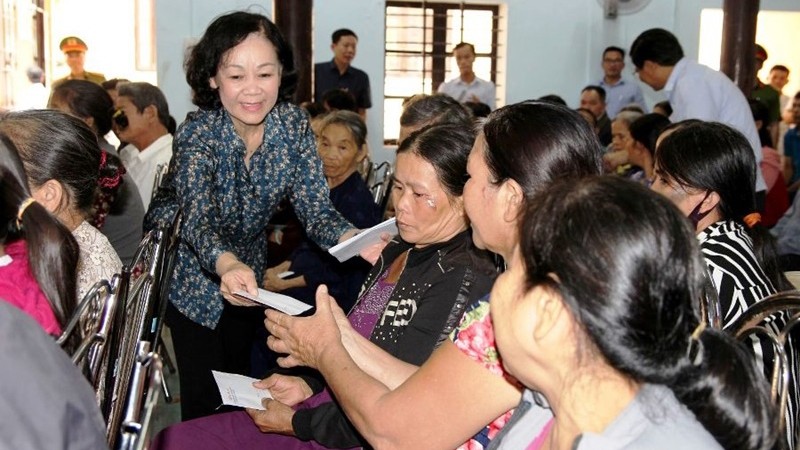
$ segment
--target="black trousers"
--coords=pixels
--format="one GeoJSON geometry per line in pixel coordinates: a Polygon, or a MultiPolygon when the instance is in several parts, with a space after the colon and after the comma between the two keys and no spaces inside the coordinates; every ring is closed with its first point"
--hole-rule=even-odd
{"type": "Polygon", "coordinates": [[[216,329],[211,329],[197,323],[186,317],[171,304],[167,307],[166,320],[171,332],[179,374],[182,421],[189,420],[231,410],[227,407],[220,408],[221,399],[212,374],[212,370],[249,375],[251,348],[256,331],[259,327],[263,327],[264,309],[259,307],[238,307],[225,302],[224,310],[216,329]]]}

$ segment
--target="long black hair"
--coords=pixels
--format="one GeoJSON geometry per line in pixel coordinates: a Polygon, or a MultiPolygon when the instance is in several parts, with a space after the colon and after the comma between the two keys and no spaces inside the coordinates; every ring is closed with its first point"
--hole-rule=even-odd
{"type": "MultiPolygon", "coordinates": [[[[77,303],[76,296],[77,270],[79,251],[78,244],[70,232],[39,203],[33,202],[20,215],[20,208],[24,201],[31,197],[22,163],[12,142],[4,135],[0,133],[0,242],[6,244],[22,238],[26,241],[29,265],[34,278],[45,295],[59,324],[63,328],[74,313],[77,303]]],[[[74,347],[79,336],[75,335],[75,340],[68,343],[68,350],[74,347]]]]}
{"type": "Polygon", "coordinates": [[[117,168],[102,164],[102,154],[95,133],[82,120],[62,112],[53,110],[31,110],[6,114],[0,121],[0,132],[4,133],[15,145],[22,161],[31,187],[36,188],[51,180],[57,180],[64,188],[67,203],[59,206],[63,208],[71,208],[81,212],[86,217],[90,213],[98,191],[98,181],[101,176],[114,178],[117,168]]]}
{"type": "Polygon", "coordinates": [[[562,178],[575,178],[602,173],[600,146],[596,135],[587,122],[576,112],[564,106],[546,102],[528,101],[502,107],[492,112],[480,129],[485,140],[484,157],[495,184],[499,184],[508,179],[512,179],[520,185],[526,198],[530,198],[554,180],[562,178]]]}
{"type": "Polygon", "coordinates": [[[755,193],[756,163],[751,145],[741,133],[725,124],[692,120],[673,124],[666,130],[674,130],[663,139],[656,152],[654,161],[660,172],[682,186],[717,193],[721,199],[718,205],[722,218],[740,223],[745,228],[753,243],[754,253],[761,267],[776,289],[781,290],[793,289],[780,269],[775,240],[761,222],[748,226],[744,221],[745,217],[756,211],[755,193]]]}
{"type": "Polygon", "coordinates": [[[700,328],[699,301],[704,283],[704,264],[693,229],[679,210],[667,199],[637,183],[617,177],[600,176],[573,180],[561,180],[528,203],[520,228],[520,249],[525,267],[527,288],[540,286],[558,293],[586,336],[589,345],[613,368],[636,382],[659,384],[669,387],[725,449],[768,449],[776,438],[772,425],[775,412],[770,402],[767,382],[752,357],[742,345],[720,330],[700,328]]]}
{"type": "Polygon", "coordinates": [[[208,27],[199,42],[192,47],[184,65],[187,81],[192,89],[192,102],[202,109],[218,109],[222,106],[218,91],[210,86],[209,80],[216,75],[225,54],[243,41],[252,33],[260,33],[274,46],[282,69],[277,102],[290,100],[296,88],[298,76],[296,71],[292,47],[274,23],[264,15],[241,11],[237,11],[217,17],[208,27]]]}

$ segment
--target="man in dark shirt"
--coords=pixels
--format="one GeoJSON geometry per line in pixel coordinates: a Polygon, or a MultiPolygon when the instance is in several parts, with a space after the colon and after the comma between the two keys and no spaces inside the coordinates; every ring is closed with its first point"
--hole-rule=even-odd
{"type": "Polygon", "coordinates": [[[371,108],[371,95],[368,75],[363,71],[351,66],[351,62],[355,58],[358,39],[357,35],[350,29],[338,29],[332,35],[332,42],[331,46],[334,56],[332,60],[315,64],[314,89],[314,101],[321,104],[325,93],[333,89],[339,89],[347,91],[355,97],[360,115],[365,119],[366,109],[371,108]]]}

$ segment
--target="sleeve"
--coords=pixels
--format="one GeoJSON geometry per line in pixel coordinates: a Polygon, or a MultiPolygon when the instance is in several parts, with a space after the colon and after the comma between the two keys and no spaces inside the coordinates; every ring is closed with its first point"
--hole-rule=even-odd
{"type": "Polygon", "coordinates": [[[492,81],[487,81],[487,101],[485,102],[490,108],[492,110],[496,109],[496,86],[492,81]]]}
{"type": "Polygon", "coordinates": [[[369,76],[364,72],[364,88],[362,89],[360,97],[358,103],[359,107],[367,109],[367,108],[371,108],[372,104],[371,99],[371,89],[370,85],[369,76]]]}
{"type": "Polygon", "coordinates": [[[183,128],[173,142],[173,163],[175,167],[175,186],[176,199],[183,213],[182,238],[194,249],[203,268],[212,273],[216,273],[216,262],[220,255],[233,247],[218,232],[216,225],[219,221],[219,211],[213,198],[213,181],[215,174],[214,152],[204,137],[204,133],[191,133],[194,127],[188,126],[183,128]]]}
{"type": "Polygon", "coordinates": [[[292,426],[296,436],[303,441],[313,440],[329,448],[367,447],[369,444],[362,438],[336,402],[332,401],[313,408],[297,410],[292,418],[292,426]]]}
{"type": "Polygon", "coordinates": [[[634,84],[635,88],[636,86],[634,97],[634,103],[635,103],[641,106],[645,113],[649,112],[648,111],[647,105],[644,98],[641,88],[637,85],[634,84]]]}
{"type": "MultiPolygon", "coordinates": [[[[290,194],[290,200],[309,237],[321,247],[325,249],[337,243],[340,236],[350,228],[354,228],[334,207],[330,200],[328,186],[323,175],[322,164],[316,150],[314,136],[306,118],[298,114],[291,117],[296,121],[294,126],[298,135],[293,145],[297,145],[299,154],[295,161],[294,178],[293,184],[290,194]]],[[[290,123],[286,128],[292,128],[290,123]]]]}

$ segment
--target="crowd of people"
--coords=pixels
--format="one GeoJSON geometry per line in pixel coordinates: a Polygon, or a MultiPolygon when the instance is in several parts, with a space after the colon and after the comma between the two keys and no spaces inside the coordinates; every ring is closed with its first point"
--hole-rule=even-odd
{"type": "MultiPolygon", "coordinates": [[[[72,73],[54,82],[45,106],[0,115],[0,292],[2,315],[0,360],[26,347],[25,365],[3,365],[6,376],[59,372],[57,406],[47,409],[45,395],[3,394],[2,404],[37,412],[55,425],[46,433],[23,424],[0,434],[19,449],[69,435],[67,449],[102,444],[103,425],[86,383],[54,343],[90,286],[119,272],[131,261],[143,233],[182,217],[173,273],[167,280],[167,319],[179,373],[182,421],[161,431],[150,444],[153,449],[288,449],[411,448],[508,449],[679,448],[769,449],[784,439],[793,449],[800,385],[791,379],[788,409],[779,412],[770,399],[768,378],[778,354],[757,337],[740,343],[727,330],[746,310],[774,293],[794,289],[783,273],[800,268],[799,128],[781,129],[781,89],[757,80],[750,101],[726,76],[686,58],[677,37],[663,28],[644,31],[627,49],[610,45],[602,54],[603,77],[581,90],[579,107],[572,109],[557,94],[497,107],[495,84],[474,75],[475,46],[461,41],[452,50],[460,76],[404,101],[387,202],[376,198],[363,169],[371,167],[365,118],[372,101],[368,75],[352,66],[359,37],[345,28],[332,33],[332,61],[315,64],[315,101],[298,106],[291,102],[298,80],[293,49],[275,24],[262,14],[238,11],[218,16],[188,53],[184,68],[196,110],[177,124],[160,89],[152,84],[105,77],[82,68],[87,44],[73,35],[60,43],[72,73]],[[271,393],[259,409],[223,407],[212,370],[252,376],[255,388],[271,393]],[[339,263],[326,250],[387,218],[394,217],[399,232],[339,263]],[[264,308],[236,293],[257,296],[259,289],[290,295],[314,307],[299,317],[264,308]],[[666,93],[669,101],[648,110],[637,82],[621,76],[628,56],[641,82],[666,93]],[[699,311],[706,286],[715,288],[723,323],[715,329],[699,311]],[[782,435],[775,426],[778,415],[787,417],[782,435]],[[82,411],[64,420],[63,410],[82,411]]],[[[791,121],[800,122],[800,93],[789,104],[791,121]]],[[[789,75],[785,66],[774,66],[776,87],[789,75]]],[[[792,344],[786,354],[796,374],[800,363],[792,344]]],[[[763,65],[767,52],[757,45],[755,58],[763,65]]],[[[77,335],[62,347],[68,352],[77,347],[77,335]]]]}

